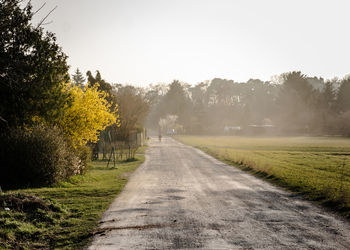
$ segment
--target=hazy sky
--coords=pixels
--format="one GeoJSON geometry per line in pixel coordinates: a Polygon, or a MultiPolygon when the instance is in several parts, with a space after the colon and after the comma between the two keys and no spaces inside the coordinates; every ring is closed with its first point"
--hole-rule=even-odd
{"type": "Polygon", "coordinates": [[[253,78],[269,80],[271,76],[293,70],[300,70],[307,75],[328,78],[336,76],[342,77],[350,72],[350,17],[349,13],[350,1],[344,0],[191,0],[31,0],[35,8],[47,1],[45,8],[36,15],[36,22],[55,6],[59,6],[47,19],[54,22],[44,27],[56,33],[59,43],[68,56],[72,71],[79,67],[82,72],[100,70],[103,78],[112,83],[128,83],[136,85],[144,85],[161,82],[170,83],[174,78],[192,84],[217,77],[243,81],[253,78]]]}

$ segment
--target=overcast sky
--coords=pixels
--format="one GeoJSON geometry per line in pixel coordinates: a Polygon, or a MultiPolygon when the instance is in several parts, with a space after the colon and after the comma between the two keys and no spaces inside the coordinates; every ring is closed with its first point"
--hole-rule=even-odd
{"type": "Polygon", "coordinates": [[[127,83],[140,86],[158,82],[170,83],[174,78],[193,84],[218,77],[242,82],[254,77],[269,81],[271,76],[297,69],[310,76],[321,76],[325,78],[342,77],[350,72],[350,34],[349,30],[350,18],[350,1],[344,0],[191,0],[32,0],[35,9],[45,2],[46,6],[36,16],[35,23],[54,7],[59,6],[47,19],[54,22],[44,27],[56,33],[58,42],[69,57],[68,61],[72,71],[79,67],[82,72],[100,70],[103,78],[112,83],[127,83]]]}

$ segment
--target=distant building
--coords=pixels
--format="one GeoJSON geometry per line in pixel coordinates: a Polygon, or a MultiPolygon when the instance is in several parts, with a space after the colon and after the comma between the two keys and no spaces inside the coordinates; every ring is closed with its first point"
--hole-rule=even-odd
{"type": "Polygon", "coordinates": [[[224,133],[227,134],[236,134],[238,133],[243,129],[239,126],[225,126],[224,129],[224,133]]]}
{"type": "Polygon", "coordinates": [[[175,135],[176,133],[175,129],[174,128],[172,129],[168,129],[166,133],[168,135],[175,135]]]}

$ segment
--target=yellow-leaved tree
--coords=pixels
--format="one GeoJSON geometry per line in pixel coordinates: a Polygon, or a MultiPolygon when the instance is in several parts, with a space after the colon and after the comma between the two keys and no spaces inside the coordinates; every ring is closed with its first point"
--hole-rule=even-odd
{"type": "Polygon", "coordinates": [[[119,120],[118,109],[116,104],[112,106],[106,99],[107,95],[105,92],[98,90],[98,84],[90,87],[86,85],[83,89],[77,86],[73,86],[67,85],[65,90],[69,92],[73,99],[72,104],[67,107],[63,116],[58,123],[64,133],[71,141],[74,147],[85,145],[88,142],[97,142],[99,133],[112,124],[119,124],[119,120]]]}

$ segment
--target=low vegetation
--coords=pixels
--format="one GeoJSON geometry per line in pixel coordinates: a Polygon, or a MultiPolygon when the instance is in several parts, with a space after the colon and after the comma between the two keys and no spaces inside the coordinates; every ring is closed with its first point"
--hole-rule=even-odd
{"type": "Polygon", "coordinates": [[[107,161],[97,161],[93,162],[90,170],[84,175],[77,175],[70,178],[69,181],[61,182],[54,187],[19,190],[14,190],[0,194],[0,248],[17,249],[50,248],[63,248],[76,249],[86,245],[93,234],[94,230],[98,224],[98,220],[102,214],[126,184],[128,177],[144,159],[144,155],[137,155],[134,161],[124,162],[117,162],[116,168],[106,167],[107,161]]]}
{"type": "Polygon", "coordinates": [[[350,139],[346,138],[324,137],[273,137],[269,138],[257,137],[247,137],[223,136],[219,137],[205,136],[180,136],[175,137],[182,142],[196,147],[223,161],[255,174],[283,187],[285,187],[294,192],[300,193],[309,199],[318,201],[337,210],[347,217],[350,218],[350,139]]]}
{"type": "Polygon", "coordinates": [[[76,152],[83,152],[83,150],[74,149],[65,139],[62,133],[56,128],[38,126],[28,130],[16,129],[12,129],[5,134],[0,134],[0,157],[3,162],[0,167],[1,171],[0,180],[0,185],[2,189],[7,189],[36,187],[54,184],[67,178],[73,175],[83,173],[86,167],[86,162],[89,154],[79,156],[76,152]]]}

